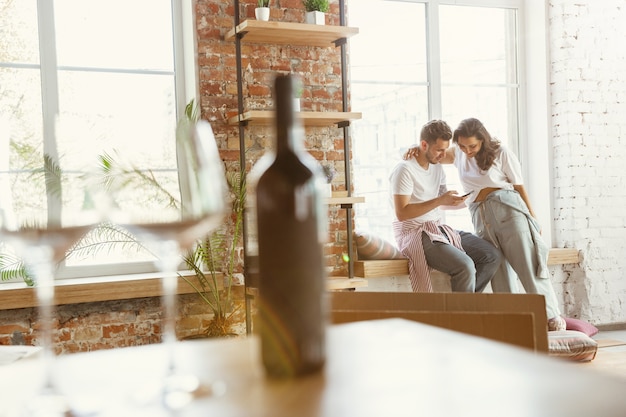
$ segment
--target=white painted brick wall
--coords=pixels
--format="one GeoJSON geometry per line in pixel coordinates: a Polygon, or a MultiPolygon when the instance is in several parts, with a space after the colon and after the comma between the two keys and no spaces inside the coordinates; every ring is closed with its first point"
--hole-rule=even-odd
{"type": "Polygon", "coordinates": [[[581,249],[583,258],[581,265],[553,269],[553,277],[557,293],[562,297],[565,315],[584,319],[596,324],[626,323],[626,2],[622,0],[549,0],[549,14],[552,133],[554,160],[554,235],[558,246],[571,246],[581,249]]]}

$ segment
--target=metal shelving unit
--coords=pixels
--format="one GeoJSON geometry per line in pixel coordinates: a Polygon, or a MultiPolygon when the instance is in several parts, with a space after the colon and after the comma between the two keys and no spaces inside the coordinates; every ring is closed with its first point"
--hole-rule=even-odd
{"type": "MultiPolygon", "coordinates": [[[[236,50],[238,112],[227,120],[229,125],[239,125],[240,159],[240,166],[245,168],[245,130],[252,126],[270,125],[274,119],[273,111],[244,109],[243,90],[242,43],[259,44],[279,44],[283,45],[339,48],[341,56],[342,98],[342,112],[299,112],[305,126],[330,126],[335,125],[343,130],[344,148],[345,195],[328,198],[323,201],[327,204],[339,205],[346,212],[347,226],[347,250],[350,255],[347,277],[329,277],[327,285],[328,290],[348,289],[368,285],[366,280],[354,277],[352,209],[354,204],[365,202],[364,198],[351,196],[350,149],[349,127],[350,123],[361,118],[361,113],[348,111],[347,70],[346,44],[349,37],[358,34],[358,29],[345,26],[345,7],[344,0],[340,0],[340,25],[317,25],[285,22],[248,20],[240,21],[239,14],[240,9],[239,0],[235,0],[234,5],[235,12],[234,27],[226,33],[224,39],[235,41],[236,50]]],[[[243,232],[244,236],[246,319],[248,333],[251,329],[250,304],[256,293],[258,275],[256,258],[249,256],[249,249],[247,221],[244,221],[243,232]]]]}

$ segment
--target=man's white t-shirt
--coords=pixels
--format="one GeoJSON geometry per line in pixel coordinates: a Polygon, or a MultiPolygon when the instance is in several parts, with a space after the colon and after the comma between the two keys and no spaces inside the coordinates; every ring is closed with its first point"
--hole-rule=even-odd
{"type": "MultiPolygon", "coordinates": [[[[428,169],[422,168],[413,157],[410,160],[402,161],[395,167],[390,176],[391,194],[392,200],[394,195],[410,195],[409,203],[420,203],[431,200],[439,196],[440,188],[446,186],[446,177],[443,168],[440,164],[429,164],[428,169]]],[[[425,214],[414,219],[420,222],[433,221],[437,221],[442,219],[441,209],[438,207],[425,214]]]]}

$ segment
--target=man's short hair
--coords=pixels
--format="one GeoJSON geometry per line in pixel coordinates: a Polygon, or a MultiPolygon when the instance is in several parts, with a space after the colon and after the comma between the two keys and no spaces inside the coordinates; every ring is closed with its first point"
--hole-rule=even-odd
{"type": "Polygon", "coordinates": [[[445,121],[441,120],[431,120],[423,126],[420,135],[420,140],[426,141],[429,144],[434,144],[438,139],[442,139],[447,141],[451,140],[452,136],[452,132],[450,127],[445,121]]]}

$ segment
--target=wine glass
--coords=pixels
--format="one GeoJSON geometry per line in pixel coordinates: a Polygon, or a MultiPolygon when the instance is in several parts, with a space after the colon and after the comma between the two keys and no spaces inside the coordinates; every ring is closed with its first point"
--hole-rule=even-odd
{"type": "Polygon", "coordinates": [[[178,168],[178,183],[181,197],[179,205],[173,204],[156,208],[148,202],[136,198],[138,193],[127,181],[110,187],[113,205],[107,217],[113,222],[128,230],[155,256],[157,270],[162,274],[163,295],[162,299],[163,313],[163,340],[168,354],[165,380],[143,388],[136,401],[151,403],[155,392],[164,408],[173,409],[182,408],[196,396],[210,393],[211,388],[201,386],[198,376],[180,372],[176,365],[176,333],[175,329],[177,285],[178,281],[177,271],[182,251],[192,248],[198,241],[221,223],[226,211],[227,190],[223,166],[210,124],[205,121],[193,122],[187,118],[179,122],[176,133],[178,168]]]}
{"type": "MultiPolygon", "coordinates": [[[[101,214],[94,203],[93,192],[86,174],[78,172],[62,172],[59,159],[49,154],[43,154],[43,168],[15,174],[12,178],[19,185],[22,181],[29,186],[27,203],[18,203],[14,208],[11,195],[3,195],[0,204],[0,240],[8,244],[23,261],[35,283],[40,329],[38,333],[39,343],[43,350],[41,357],[42,362],[43,382],[38,392],[25,405],[23,414],[35,416],[73,416],[70,400],[57,385],[54,370],[55,353],[53,339],[53,311],[55,287],[54,276],[56,265],[63,260],[68,249],[94,226],[101,219],[101,214]],[[38,181],[37,173],[43,173],[44,181],[38,181]]],[[[8,182],[8,174],[3,172],[1,181],[8,182]]],[[[17,193],[24,190],[17,186],[17,193]]]]}

